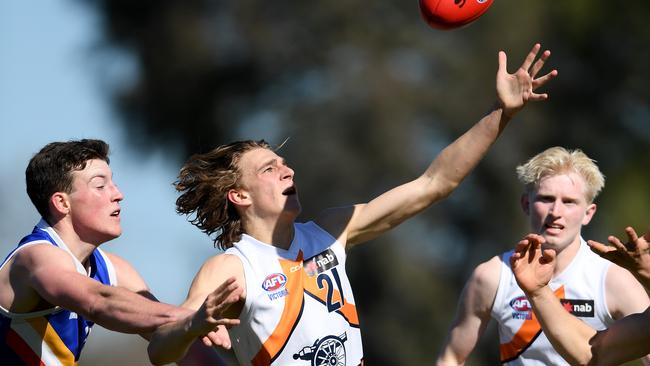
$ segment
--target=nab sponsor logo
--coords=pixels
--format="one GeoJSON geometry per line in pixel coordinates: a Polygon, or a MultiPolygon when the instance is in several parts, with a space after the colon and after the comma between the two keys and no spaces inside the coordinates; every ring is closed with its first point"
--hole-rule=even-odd
{"type": "Polygon", "coordinates": [[[532,308],[529,301],[528,300],[525,296],[519,296],[519,297],[512,299],[509,304],[512,309],[519,312],[527,312],[532,310],[532,308]]]}
{"type": "Polygon", "coordinates": [[[275,273],[267,276],[264,280],[262,286],[265,291],[269,292],[273,292],[282,289],[285,285],[287,281],[287,277],[281,273],[275,273]]]}
{"type": "Polygon", "coordinates": [[[339,264],[338,260],[335,254],[331,249],[328,249],[304,261],[303,266],[308,276],[312,277],[336,266],[339,264]]]}
{"type": "Polygon", "coordinates": [[[580,317],[594,317],[594,300],[570,299],[561,299],[560,301],[563,306],[567,311],[575,316],[580,317]]]}

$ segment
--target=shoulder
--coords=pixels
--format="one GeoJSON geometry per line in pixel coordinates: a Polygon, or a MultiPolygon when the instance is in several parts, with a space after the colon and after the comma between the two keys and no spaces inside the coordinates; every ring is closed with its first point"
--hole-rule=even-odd
{"type": "Polygon", "coordinates": [[[215,281],[222,282],[227,278],[233,276],[242,281],[243,285],[244,271],[242,261],[237,255],[227,253],[223,253],[209,258],[203,263],[197,274],[195,281],[210,282],[215,281]]]}
{"type": "Polygon", "coordinates": [[[132,291],[140,293],[149,291],[149,288],[144,279],[133,265],[123,258],[113,253],[109,253],[105,251],[100,252],[109,260],[113,267],[117,278],[117,285],[124,287],[132,291]]]}
{"type": "Polygon", "coordinates": [[[350,223],[361,208],[366,205],[361,204],[349,206],[330,208],[323,211],[314,219],[314,223],[342,243],[345,243],[347,238],[347,230],[350,223]]]}
{"type": "Polygon", "coordinates": [[[480,263],[473,271],[468,282],[468,287],[470,287],[476,291],[490,293],[495,292],[498,287],[502,265],[502,261],[499,256],[495,256],[487,261],[480,263]]]}
{"type": "Polygon", "coordinates": [[[608,308],[613,317],[617,319],[623,316],[633,313],[641,312],[650,305],[650,300],[647,293],[643,287],[629,271],[615,264],[611,264],[607,271],[605,282],[606,299],[608,308]]]}
{"type": "Polygon", "coordinates": [[[491,258],[491,259],[480,264],[475,268],[469,281],[473,281],[477,286],[487,286],[494,287],[498,286],[500,276],[502,268],[502,260],[500,256],[495,256],[491,258]]]}
{"type": "Polygon", "coordinates": [[[67,269],[76,269],[74,261],[70,253],[48,242],[35,242],[35,243],[21,248],[15,252],[13,259],[13,267],[23,267],[32,270],[42,267],[46,267],[51,270],[56,268],[67,269]]]}
{"type": "Polygon", "coordinates": [[[242,298],[246,298],[246,284],[243,266],[241,259],[235,255],[224,253],[209,258],[205,261],[194,278],[191,285],[187,298],[183,306],[194,309],[198,309],[208,294],[216,289],[229,278],[234,277],[236,282],[243,290],[242,298]]]}
{"type": "Polygon", "coordinates": [[[463,290],[463,297],[462,302],[476,314],[482,314],[481,317],[488,316],[497,293],[499,283],[501,267],[501,259],[496,256],[476,266],[472,273],[463,290]]]}

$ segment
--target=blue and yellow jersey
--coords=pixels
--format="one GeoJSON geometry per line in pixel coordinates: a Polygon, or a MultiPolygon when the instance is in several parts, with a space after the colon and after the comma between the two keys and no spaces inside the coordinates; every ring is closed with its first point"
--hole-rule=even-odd
{"type": "MultiPolygon", "coordinates": [[[[0,359],[4,365],[31,366],[76,365],[86,340],[91,330],[93,323],[74,312],[58,307],[30,313],[13,313],[0,306],[0,359]]],[[[32,233],[23,238],[18,245],[7,257],[0,266],[0,271],[10,259],[21,249],[33,245],[54,245],[69,253],[77,265],[78,272],[102,283],[108,285],[116,285],[117,281],[112,263],[100,249],[96,249],[90,256],[88,270],[74,257],[63,241],[45,221],[41,220],[34,229],[32,233]]]]}

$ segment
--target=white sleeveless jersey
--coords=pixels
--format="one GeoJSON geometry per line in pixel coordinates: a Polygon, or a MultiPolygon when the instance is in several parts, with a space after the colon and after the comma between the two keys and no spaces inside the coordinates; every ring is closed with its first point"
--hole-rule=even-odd
{"type": "Polygon", "coordinates": [[[299,366],[320,365],[359,365],[363,363],[363,354],[359,322],[351,287],[345,269],[346,254],[342,245],[334,238],[313,222],[294,224],[295,232],[293,242],[288,250],[277,248],[246,235],[224,253],[235,255],[241,259],[246,279],[246,300],[240,316],[241,323],[229,331],[236,356],[242,365],[295,365],[299,366]]]}
{"type": "MultiPolygon", "coordinates": [[[[510,257],[514,251],[503,253],[500,280],[491,316],[498,322],[501,362],[508,365],[569,365],[566,361],[556,352],[543,332],[524,293],[519,287],[510,266],[510,257]]],[[[585,322],[595,329],[600,330],[605,328],[614,321],[608,310],[605,295],[605,279],[610,263],[592,252],[581,238],[580,247],[575,257],[566,269],[548,284],[561,301],[565,309],[585,322]]]]}

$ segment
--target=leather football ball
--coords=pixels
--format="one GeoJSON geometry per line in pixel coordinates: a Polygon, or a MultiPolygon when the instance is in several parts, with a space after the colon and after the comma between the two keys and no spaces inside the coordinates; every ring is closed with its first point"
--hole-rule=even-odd
{"type": "Polygon", "coordinates": [[[468,24],[476,20],[488,10],[492,4],[494,0],[419,0],[420,12],[426,23],[434,29],[447,30],[458,28],[468,24]]]}

